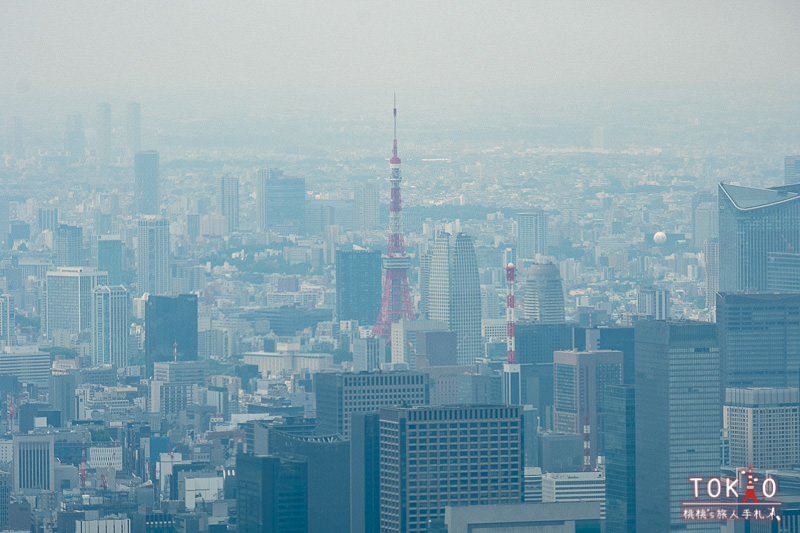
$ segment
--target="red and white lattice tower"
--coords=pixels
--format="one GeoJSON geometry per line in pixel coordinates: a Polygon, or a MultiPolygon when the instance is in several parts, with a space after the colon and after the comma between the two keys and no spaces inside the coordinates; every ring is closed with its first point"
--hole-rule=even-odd
{"type": "Polygon", "coordinates": [[[506,279],[507,285],[506,308],[507,330],[507,364],[516,364],[515,347],[515,318],[514,314],[515,306],[514,286],[515,280],[515,268],[513,263],[509,263],[506,268],[506,279]]]}
{"type": "Polygon", "coordinates": [[[410,261],[405,252],[401,212],[400,169],[401,161],[398,156],[397,145],[396,122],[397,111],[396,102],[393,110],[394,122],[394,131],[393,154],[390,160],[391,176],[390,175],[391,191],[389,226],[388,253],[384,259],[385,279],[382,301],[379,317],[372,331],[372,336],[383,337],[389,337],[391,330],[391,324],[397,322],[403,318],[411,320],[415,319],[410,293],[407,271],[410,265],[410,261]]]}

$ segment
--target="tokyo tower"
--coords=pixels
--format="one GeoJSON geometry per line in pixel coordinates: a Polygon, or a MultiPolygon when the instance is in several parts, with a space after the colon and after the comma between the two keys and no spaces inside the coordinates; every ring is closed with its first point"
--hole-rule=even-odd
{"type": "Polygon", "coordinates": [[[410,265],[410,261],[405,252],[401,212],[400,167],[401,161],[398,156],[397,145],[396,122],[397,113],[396,98],[393,111],[394,121],[394,137],[392,157],[390,161],[391,174],[390,179],[391,187],[390,206],[388,252],[384,260],[385,280],[380,313],[377,321],[372,331],[372,335],[378,337],[389,337],[391,332],[391,324],[403,318],[410,320],[415,319],[410,293],[407,271],[410,265]]]}

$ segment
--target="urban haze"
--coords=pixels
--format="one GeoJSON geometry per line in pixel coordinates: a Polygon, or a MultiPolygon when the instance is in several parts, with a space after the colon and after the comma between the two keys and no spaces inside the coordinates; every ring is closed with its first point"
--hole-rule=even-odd
{"type": "Polygon", "coordinates": [[[800,4],[790,1],[412,2],[49,2],[0,1],[0,531],[43,533],[164,533],[761,532],[800,532],[800,96],[800,4]]]}

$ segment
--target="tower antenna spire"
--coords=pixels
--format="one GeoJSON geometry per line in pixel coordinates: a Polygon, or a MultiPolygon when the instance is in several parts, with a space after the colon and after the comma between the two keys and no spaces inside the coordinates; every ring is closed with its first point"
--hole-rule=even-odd
{"type": "Polygon", "coordinates": [[[389,226],[388,253],[384,259],[385,281],[380,313],[372,331],[372,336],[388,338],[391,332],[391,325],[401,319],[412,320],[416,319],[410,294],[407,272],[410,266],[410,259],[406,256],[405,251],[401,212],[402,208],[400,184],[402,180],[400,171],[401,163],[397,149],[396,119],[397,113],[395,93],[393,111],[394,125],[394,136],[392,156],[390,160],[390,168],[391,172],[389,180],[391,184],[389,226]]]}
{"type": "Polygon", "coordinates": [[[397,133],[396,124],[397,122],[396,93],[394,93],[393,118],[393,160],[397,160],[398,164],[400,161],[398,156],[397,143],[397,133]]]}

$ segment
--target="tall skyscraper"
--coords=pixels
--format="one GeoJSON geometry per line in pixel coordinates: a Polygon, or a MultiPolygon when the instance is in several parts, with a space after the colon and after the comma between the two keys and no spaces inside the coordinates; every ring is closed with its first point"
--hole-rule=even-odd
{"type": "Polygon", "coordinates": [[[481,300],[477,261],[471,237],[459,232],[453,241],[449,233],[439,233],[436,238],[431,254],[430,278],[428,283],[429,319],[444,322],[457,336],[457,352],[458,364],[462,366],[472,365],[482,353],[481,338],[481,300]]]}
{"type": "Polygon", "coordinates": [[[92,361],[95,366],[106,364],[112,364],[119,368],[128,366],[128,338],[130,325],[128,319],[129,293],[123,286],[98,286],[93,290],[92,297],[93,301],[92,314],[92,361]]]}
{"type": "Polygon", "coordinates": [[[723,387],[781,387],[796,386],[800,377],[800,294],[735,294],[717,293],[717,323],[722,374],[723,387]]]}
{"type": "Polygon", "coordinates": [[[16,329],[15,323],[16,319],[14,297],[7,294],[0,294],[0,347],[8,345],[13,345],[15,341],[16,329]]]}
{"type": "Polygon", "coordinates": [[[86,141],[81,114],[67,115],[64,142],[64,149],[67,156],[74,160],[79,160],[85,158],[86,146],[86,141]]]}
{"type": "Polygon", "coordinates": [[[401,160],[398,156],[397,145],[396,120],[397,112],[396,105],[393,110],[394,122],[394,130],[393,153],[390,163],[391,172],[390,181],[391,185],[388,252],[384,261],[385,277],[381,308],[378,320],[373,329],[372,335],[382,337],[388,337],[391,332],[391,324],[397,322],[403,318],[411,320],[416,319],[411,298],[407,272],[410,265],[410,261],[405,252],[404,238],[401,213],[402,207],[400,183],[402,179],[400,170],[401,160]]]}
{"type": "Polygon", "coordinates": [[[351,417],[354,412],[373,412],[382,407],[401,405],[423,405],[429,403],[430,395],[429,375],[421,372],[398,371],[394,372],[344,373],[322,372],[314,375],[314,388],[317,405],[317,432],[322,435],[331,434],[338,434],[349,440],[351,431],[351,417]]]}
{"type": "Polygon", "coordinates": [[[636,485],[636,529],[652,532],[667,532],[687,526],[681,514],[681,502],[694,499],[689,477],[702,477],[706,479],[719,473],[720,456],[721,400],[719,380],[719,357],[715,324],[696,322],[641,321],[637,323],[635,329],[636,355],[635,413],[636,485]]]}
{"type": "Polygon", "coordinates": [[[767,286],[768,253],[773,252],[793,252],[800,249],[800,194],[791,187],[782,187],[763,189],[738,186],[721,183],[719,189],[719,289],[723,292],[754,291],[765,291],[767,286]]]}
{"type": "Polygon", "coordinates": [[[61,267],[78,267],[83,265],[83,251],[82,247],[83,241],[82,237],[83,232],[81,227],[62,224],[58,224],[54,238],[54,244],[56,255],[56,266],[61,267]]]}
{"type": "Polygon", "coordinates": [[[238,525],[238,533],[308,533],[308,467],[306,459],[288,455],[267,456],[238,454],[236,458],[236,470],[238,525]]]}
{"type": "Polygon", "coordinates": [[[108,272],[108,282],[112,285],[119,285],[122,281],[122,242],[119,235],[99,235],[97,245],[97,263],[98,269],[108,272]]]}
{"type": "Polygon", "coordinates": [[[742,465],[751,466],[755,469],[791,469],[800,462],[800,396],[797,388],[728,388],[725,392],[725,401],[723,409],[723,426],[727,431],[730,442],[730,466],[735,467],[742,465]]]}
{"type": "Polygon", "coordinates": [[[161,295],[169,293],[170,285],[169,261],[170,245],[169,222],[165,219],[153,216],[146,216],[138,221],[138,240],[136,254],[137,276],[137,293],[141,295],[147,293],[154,295],[161,295]]]}
{"type": "Polygon", "coordinates": [[[335,254],[336,289],[336,314],[337,320],[357,320],[360,325],[371,325],[376,323],[381,303],[381,254],[377,251],[370,251],[358,248],[354,246],[353,250],[337,250],[335,254]]]}
{"type": "Polygon", "coordinates": [[[135,194],[136,209],[138,214],[151,215],[156,215],[160,214],[159,171],[159,156],[158,151],[146,151],[136,152],[134,160],[135,194]]]}
{"type": "Polygon", "coordinates": [[[111,106],[108,102],[97,103],[96,110],[96,145],[97,161],[100,166],[106,166],[112,163],[112,141],[111,137],[112,133],[111,122],[111,106]]]}
{"type": "Polygon", "coordinates": [[[76,335],[90,330],[92,322],[92,292],[95,287],[108,284],[108,276],[106,272],[88,268],[70,267],[62,267],[46,273],[46,328],[48,336],[52,338],[59,331],[76,335]]]}
{"type": "Polygon", "coordinates": [[[300,234],[304,232],[306,223],[306,191],[304,178],[295,178],[283,177],[281,172],[274,169],[259,169],[257,177],[257,197],[259,230],[264,231],[271,231],[284,234],[300,234]]]}
{"type": "Polygon", "coordinates": [[[527,259],[532,260],[536,258],[536,255],[547,255],[547,216],[543,210],[539,209],[531,212],[521,213],[518,216],[518,243],[517,256],[519,260],[527,259]]]}
{"type": "Polygon", "coordinates": [[[145,353],[148,373],[153,374],[153,363],[163,361],[174,361],[176,351],[178,361],[197,360],[198,334],[198,307],[197,296],[193,294],[185,294],[174,297],[149,295],[145,307],[145,353]]]}
{"type": "Polygon", "coordinates": [[[545,264],[535,264],[528,268],[524,299],[524,318],[538,323],[563,323],[565,319],[565,310],[563,288],[559,270],[557,266],[551,263],[545,264]]]}
{"type": "Polygon", "coordinates": [[[523,476],[522,408],[518,406],[465,406],[431,407],[423,406],[412,408],[383,408],[379,414],[380,530],[385,533],[402,532],[412,533],[428,531],[429,520],[443,520],[446,505],[485,505],[522,502],[523,476]]]}
{"type": "Polygon", "coordinates": [[[584,456],[586,461],[583,467],[590,467],[596,464],[598,455],[604,455],[604,448],[606,413],[606,386],[623,384],[623,355],[621,351],[611,350],[583,351],[554,351],[554,431],[561,433],[572,433],[585,434],[589,430],[589,454],[584,456]]]}
{"type": "Polygon", "coordinates": [[[372,183],[357,185],[354,191],[354,197],[357,221],[357,226],[362,232],[376,229],[379,225],[380,221],[379,198],[377,186],[372,183]]]}
{"type": "Polygon", "coordinates": [[[228,233],[235,233],[239,231],[239,178],[235,176],[224,176],[220,178],[219,197],[220,213],[226,218],[228,233]]]}
{"type": "Polygon", "coordinates": [[[126,107],[126,144],[127,154],[130,159],[132,157],[141,150],[141,105],[137,102],[129,102],[126,107]]]}
{"type": "Polygon", "coordinates": [[[607,387],[605,398],[605,419],[606,529],[606,533],[630,533],[636,531],[636,476],[635,419],[635,388],[631,385],[612,385],[607,387]]]}
{"type": "Polygon", "coordinates": [[[800,183],[800,155],[791,155],[789,156],[785,156],[784,161],[785,178],[784,183],[786,185],[791,185],[800,183]]]}

